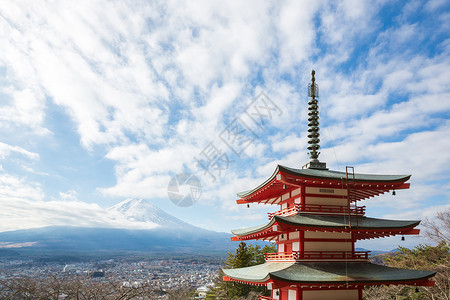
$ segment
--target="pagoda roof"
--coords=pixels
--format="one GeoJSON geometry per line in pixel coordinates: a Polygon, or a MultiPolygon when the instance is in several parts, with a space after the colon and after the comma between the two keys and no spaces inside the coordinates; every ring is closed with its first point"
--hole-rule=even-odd
{"type": "Polygon", "coordinates": [[[237,281],[261,283],[271,281],[286,282],[300,284],[356,284],[395,283],[424,281],[434,276],[435,272],[394,268],[365,262],[306,262],[274,263],[266,262],[266,263],[250,267],[235,269],[223,269],[224,274],[231,279],[237,281]]]}
{"type": "MultiPolygon", "coordinates": [[[[347,176],[346,172],[334,171],[326,169],[315,169],[311,168],[301,169],[290,168],[282,165],[277,165],[276,169],[270,177],[254,189],[238,193],[237,195],[241,198],[237,203],[252,202],[258,202],[278,195],[285,189],[287,184],[291,189],[296,188],[303,184],[307,186],[311,186],[335,188],[347,188],[347,176]]],[[[412,175],[389,175],[367,174],[351,173],[352,186],[355,190],[354,197],[357,200],[368,198],[391,190],[409,188],[409,184],[404,184],[412,175]]]]}
{"type": "MultiPolygon", "coordinates": [[[[336,231],[343,231],[348,230],[349,226],[348,215],[315,215],[300,212],[294,215],[288,216],[275,216],[266,224],[242,229],[232,230],[232,233],[238,237],[236,240],[247,239],[267,238],[265,237],[276,235],[282,231],[291,231],[296,229],[305,230],[336,231]],[[273,231],[273,225],[279,225],[280,229],[273,231]]],[[[409,234],[406,232],[411,230],[421,222],[417,220],[391,220],[387,219],[371,218],[363,216],[351,216],[350,227],[352,231],[360,232],[371,231],[373,234],[362,235],[356,236],[361,239],[374,237],[375,232],[383,232],[383,234],[377,237],[392,235],[396,233],[409,234]]],[[[414,231],[414,234],[419,233],[414,231]]]]}

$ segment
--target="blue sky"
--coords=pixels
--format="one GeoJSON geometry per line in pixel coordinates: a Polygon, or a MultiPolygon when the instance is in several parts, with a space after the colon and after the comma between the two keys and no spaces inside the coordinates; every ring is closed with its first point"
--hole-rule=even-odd
{"type": "MultiPolygon", "coordinates": [[[[450,127],[450,3],[446,1],[194,1],[1,1],[0,10],[0,231],[51,225],[108,226],[131,226],[110,221],[103,210],[128,198],[143,198],[184,221],[220,232],[267,222],[266,213],[276,210],[267,206],[244,208],[235,203],[237,192],[253,188],[271,175],[277,164],[300,168],[307,160],[307,87],[313,67],[320,90],[321,158],[332,170],[345,170],[346,165],[354,166],[357,173],[412,174],[410,189],[364,201],[369,216],[402,219],[423,219],[449,207],[450,127]],[[167,188],[172,176],[192,172],[202,183],[202,193],[198,202],[189,207],[177,207],[168,198],[167,188]],[[223,133],[236,122],[245,123],[252,137],[240,153],[227,146],[223,133]],[[197,160],[205,159],[204,153],[213,149],[227,160],[221,171],[213,176],[201,170],[197,160]],[[260,94],[273,109],[259,126],[245,112],[261,101],[260,94]]],[[[396,248],[400,238],[364,242],[359,245],[373,249],[396,248]]],[[[404,245],[413,245],[425,240],[410,237],[404,245]]]]}

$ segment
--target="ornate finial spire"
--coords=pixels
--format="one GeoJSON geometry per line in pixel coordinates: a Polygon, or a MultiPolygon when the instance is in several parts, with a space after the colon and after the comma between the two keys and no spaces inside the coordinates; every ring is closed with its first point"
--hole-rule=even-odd
{"type": "Polygon", "coordinates": [[[311,75],[311,82],[308,87],[308,96],[312,98],[308,102],[309,107],[308,108],[309,112],[308,113],[308,136],[309,140],[308,142],[309,145],[307,149],[312,151],[308,153],[311,161],[318,162],[318,158],[320,153],[316,151],[320,149],[319,141],[320,142],[319,135],[320,137],[319,130],[319,123],[318,100],[315,98],[319,96],[318,86],[315,82],[315,72],[316,71],[312,70],[311,75]]]}
{"type": "Polygon", "coordinates": [[[310,162],[303,166],[303,168],[326,169],[326,163],[320,162],[318,158],[320,153],[318,151],[320,148],[319,141],[320,143],[319,135],[319,119],[318,102],[317,98],[319,97],[319,90],[318,86],[315,82],[315,72],[316,71],[312,70],[311,75],[311,82],[308,86],[308,96],[311,98],[308,102],[308,138],[309,138],[308,142],[309,146],[306,148],[311,151],[308,154],[310,158],[310,162]]]}

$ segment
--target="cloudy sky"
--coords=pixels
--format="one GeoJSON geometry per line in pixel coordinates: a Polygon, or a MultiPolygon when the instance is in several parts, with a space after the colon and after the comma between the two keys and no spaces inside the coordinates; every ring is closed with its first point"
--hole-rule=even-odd
{"type": "MultiPolygon", "coordinates": [[[[129,198],[143,198],[184,221],[209,229],[222,231],[265,223],[271,207],[245,208],[236,204],[236,193],[256,186],[271,175],[277,164],[300,168],[307,160],[307,86],[313,67],[320,90],[321,158],[333,170],[345,170],[345,165],[354,166],[357,173],[412,174],[410,189],[364,201],[370,216],[403,219],[420,219],[450,207],[449,169],[450,162],[450,3],[445,0],[415,1],[136,1],[7,1],[0,1],[0,231],[60,224],[113,226],[104,215],[104,209],[129,198]],[[202,192],[198,202],[188,207],[177,206],[168,197],[168,185],[174,175],[191,173],[201,182],[202,192]],[[237,126],[246,130],[248,139],[232,141],[227,131],[237,126]]],[[[396,248],[400,237],[359,244],[371,248],[396,248]]],[[[406,246],[423,241],[410,237],[406,246]]]]}

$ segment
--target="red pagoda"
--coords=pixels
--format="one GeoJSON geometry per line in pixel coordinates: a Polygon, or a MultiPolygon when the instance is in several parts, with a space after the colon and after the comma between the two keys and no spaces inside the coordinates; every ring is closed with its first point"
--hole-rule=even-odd
{"type": "Polygon", "coordinates": [[[291,168],[279,165],[268,179],[256,188],[239,194],[238,204],[260,203],[281,206],[278,211],[268,214],[269,222],[263,225],[232,231],[234,241],[261,240],[277,243],[277,253],[265,253],[266,262],[259,265],[236,269],[224,269],[224,280],[252,285],[265,286],[271,291],[271,297],[260,296],[261,299],[296,300],[307,300],[324,299],[343,300],[362,299],[362,291],[365,285],[378,285],[401,284],[417,286],[431,286],[435,283],[429,279],[435,275],[435,272],[400,269],[369,263],[369,251],[355,251],[355,241],[398,235],[419,235],[419,229],[414,229],[421,221],[390,220],[365,217],[365,206],[358,206],[356,202],[392,191],[409,188],[409,175],[375,175],[354,173],[353,167],[347,167],[345,172],[332,171],[326,168],[326,163],[319,161],[319,142],[318,87],[315,81],[313,69],[311,82],[308,89],[309,102],[308,113],[309,162],[300,169],[291,168]]]}

